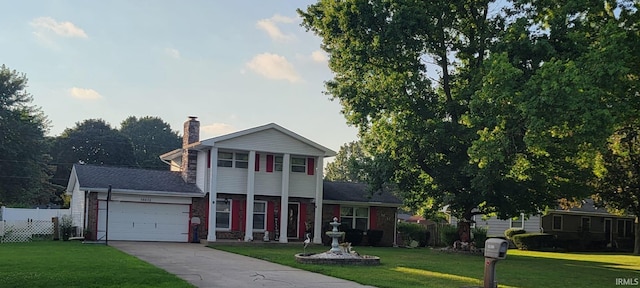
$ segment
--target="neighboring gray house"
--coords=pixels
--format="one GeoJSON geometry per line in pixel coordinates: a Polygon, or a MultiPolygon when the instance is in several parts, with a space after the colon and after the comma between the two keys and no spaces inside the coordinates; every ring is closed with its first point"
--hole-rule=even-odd
{"type": "MultiPolygon", "coordinates": [[[[501,220],[494,216],[486,217],[483,215],[473,215],[471,228],[480,227],[487,228],[487,236],[504,236],[504,232],[508,229],[512,228],[523,229],[529,233],[533,233],[542,232],[541,217],[540,215],[532,215],[528,216],[522,213],[521,216],[513,219],[501,220]]],[[[451,215],[449,223],[453,225],[457,225],[458,219],[452,216],[451,215]]]]}

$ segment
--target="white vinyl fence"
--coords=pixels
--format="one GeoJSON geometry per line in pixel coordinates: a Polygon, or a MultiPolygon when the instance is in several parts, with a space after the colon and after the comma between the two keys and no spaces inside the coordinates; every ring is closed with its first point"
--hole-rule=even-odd
{"type": "Polygon", "coordinates": [[[65,215],[70,215],[70,209],[36,209],[14,208],[7,208],[3,206],[0,210],[0,243],[7,242],[26,242],[38,239],[52,239],[54,232],[54,225],[51,218],[57,217],[60,219],[65,215]]]}

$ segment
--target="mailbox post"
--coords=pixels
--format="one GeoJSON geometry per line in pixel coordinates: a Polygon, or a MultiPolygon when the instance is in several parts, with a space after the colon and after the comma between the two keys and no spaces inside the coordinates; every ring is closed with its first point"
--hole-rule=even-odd
{"type": "Polygon", "coordinates": [[[491,238],[486,240],[485,245],[484,255],[485,259],[484,278],[484,288],[497,288],[497,283],[495,279],[495,267],[497,262],[506,258],[508,247],[508,243],[506,240],[495,238],[491,238]]]}

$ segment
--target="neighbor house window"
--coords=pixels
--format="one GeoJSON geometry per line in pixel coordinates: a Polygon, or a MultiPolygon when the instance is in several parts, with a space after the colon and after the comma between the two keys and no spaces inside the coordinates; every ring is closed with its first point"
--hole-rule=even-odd
{"type": "Polygon", "coordinates": [[[562,215],[553,215],[552,222],[553,220],[552,226],[552,230],[562,230],[563,224],[563,220],[562,215]]]}
{"type": "Polygon", "coordinates": [[[633,221],[629,219],[618,219],[617,222],[617,233],[618,237],[629,237],[634,234],[633,233],[633,221]]]}
{"type": "Polygon", "coordinates": [[[216,199],[216,228],[222,230],[230,230],[231,226],[231,200],[221,199],[216,199]]]}
{"type": "Polygon", "coordinates": [[[591,218],[589,217],[582,217],[581,220],[581,231],[586,232],[590,231],[591,227],[591,218]]]}
{"type": "Polygon", "coordinates": [[[283,171],[283,156],[275,156],[274,159],[274,170],[277,171],[283,171]]]}
{"type": "Polygon", "coordinates": [[[512,218],[511,221],[511,228],[518,228],[523,229],[524,227],[524,218],[522,214],[520,216],[512,218]]]}
{"type": "Polygon", "coordinates": [[[248,167],[249,155],[246,153],[235,153],[235,166],[236,168],[240,168],[247,169],[248,167]]]}
{"type": "Polygon", "coordinates": [[[266,230],[266,209],[267,205],[266,202],[262,201],[255,201],[254,203],[253,216],[253,229],[256,230],[266,230]]]}
{"type": "Polygon", "coordinates": [[[470,227],[472,229],[476,228],[476,215],[473,215],[471,220],[470,227]]]}
{"type": "Polygon", "coordinates": [[[341,224],[345,224],[353,229],[359,229],[365,231],[368,229],[369,219],[369,207],[341,207],[340,211],[341,213],[340,218],[341,224]]]}
{"type": "Polygon", "coordinates": [[[218,161],[217,166],[220,167],[232,167],[233,165],[233,153],[227,152],[218,152],[218,161]]]}

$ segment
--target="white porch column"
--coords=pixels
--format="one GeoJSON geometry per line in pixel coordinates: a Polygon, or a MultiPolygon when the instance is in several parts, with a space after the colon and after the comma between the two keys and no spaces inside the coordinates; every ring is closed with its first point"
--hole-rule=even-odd
{"type": "Polygon", "coordinates": [[[253,213],[254,205],[255,183],[255,169],[256,155],[256,151],[250,151],[249,155],[247,171],[248,172],[247,179],[247,190],[246,213],[245,238],[243,239],[247,242],[253,240],[253,213]]]}
{"type": "Polygon", "coordinates": [[[279,243],[288,243],[287,235],[288,227],[288,207],[289,189],[290,167],[290,154],[284,154],[283,157],[282,180],[281,204],[280,207],[280,232],[279,243]]]}
{"type": "Polygon", "coordinates": [[[320,244],[322,243],[322,230],[323,222],[322,224],[323,200],[323,156],[318,156],[316,163],[316,178],[315,205],[314,224],[313,239],[313,243],[320,244]]]}
{"type": "Polygon", "coordinates": [[[208,226],[208,230],[207,241],[212,242],[216,242],[216,212],[217,190],[217,171],[218,147],[212,147],[209,160],[211,165],[209,179],[210,179],[209,186],[209,198],[208,205],[209,209],[208,226]]]}

